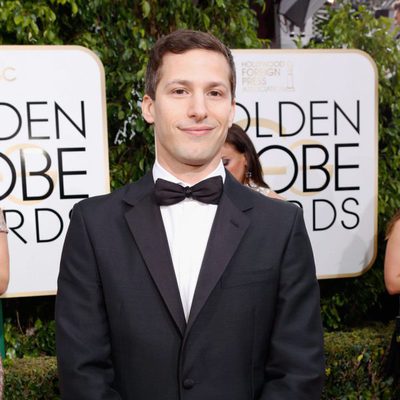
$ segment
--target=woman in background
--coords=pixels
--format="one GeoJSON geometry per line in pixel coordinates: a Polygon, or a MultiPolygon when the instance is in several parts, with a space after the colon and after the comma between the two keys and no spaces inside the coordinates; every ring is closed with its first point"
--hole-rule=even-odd
{"type": "Polygon", "coordinates": [[[389,222],[387,227],[386,236],[387,241],[384,265],[384,274],[385,284],[387,291],[391,294],[400,294],[400,208],[389,222]]]}
{"type": "MultiPolygon", "coordinates": [[[[9,279],[9,255],[7,237],[8,230],[7,227],[2,210],[0,208],[0,294],[3,294],[7,290],[9,279]]],[[[0,356],[0,399],[4,398],[3,397],[3,378],[4,374],[1,360],[0,356]]]]}
{"type": "Polygon", "coordinates": [[[252,142],[244,130],[238,125],[234,123],[228,131],[226,141],[222,149],[222,160],[225,167],[238,181],[261,193],[273,198],[283,199],[283,197],[279,195],[269,188],[268,184],[264,181],[262,169],[257,153],[252,142]]]}
{"type": "Polygon", "coordinates": [[[6,224],[2,210],[0,208],[0,294],[3,294],[7,290],[9,279],[9,255],[7,237],[8,230],[6,224]]]}

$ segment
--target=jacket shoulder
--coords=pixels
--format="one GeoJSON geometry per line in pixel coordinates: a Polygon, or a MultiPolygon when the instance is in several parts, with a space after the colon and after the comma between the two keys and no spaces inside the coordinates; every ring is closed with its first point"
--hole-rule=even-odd
{"type": "Polygon", "coordinates": [[[147,174],[136,182],[127,184],[117,189],[110,193],[91,197],[81,201],[75,204],[74,208],[78,208],[82,210],[82,212],[95,212],[99,210],[108,209],[108,212],[112,212],[114,208],[122,207],[124,203],[133,204],[138,200],[149,193],[153,187],[153,183],[151,174],[147,174]]]}

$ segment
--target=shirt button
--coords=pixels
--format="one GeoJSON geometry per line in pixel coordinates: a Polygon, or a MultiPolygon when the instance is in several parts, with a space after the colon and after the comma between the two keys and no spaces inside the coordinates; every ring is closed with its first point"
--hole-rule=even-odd
{"type": "Polygon", "coordinates": [[[189,378],[188,378],[183,381],[183,386],[185,389],[189,389],[193,388],[193,387],[195,384],[194,380],[189,378]]]}

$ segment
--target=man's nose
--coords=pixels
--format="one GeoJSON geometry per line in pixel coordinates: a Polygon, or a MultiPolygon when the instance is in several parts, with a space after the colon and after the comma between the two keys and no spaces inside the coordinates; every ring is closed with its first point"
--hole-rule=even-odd
{"type": "Polygon", "coordinates": [[[206,101],[204,94],[200,93],[194,93],[191,98],[190,101],[188,111],[188,116],[191,118],[195,119],[196,121],[200,121],[208,117],[208,113],[206,101]]]}

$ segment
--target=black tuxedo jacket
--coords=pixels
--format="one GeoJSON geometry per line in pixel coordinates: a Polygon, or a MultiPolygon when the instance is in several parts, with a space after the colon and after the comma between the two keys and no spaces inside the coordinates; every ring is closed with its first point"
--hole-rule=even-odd
{"type": "Polygon", "coordinates": [[[58,283],[56,309],[58,365],[62,398],[68,400],[319,400],[324,373],[322,332],[319,304],[319,293],[312,252],[300,208],[287,202],[267,198],[239,184],[227,173],[224,190],[213,225],[198,281],[188,322],[186,323],[160,211],[155,201],[151,174],[108,195],[87,199],[75,206],[64,246],[58,283]]]}

